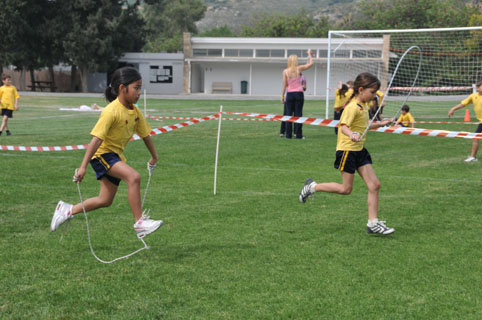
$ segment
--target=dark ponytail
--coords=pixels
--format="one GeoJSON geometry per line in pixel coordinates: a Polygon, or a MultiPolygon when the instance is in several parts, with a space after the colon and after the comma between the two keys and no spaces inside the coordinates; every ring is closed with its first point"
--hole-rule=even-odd
{"type": "Polygon", "coordinates": [[[342,84],[340,90],[339,88],[338,95],[341,97],[343,97],[348,90],[348,86],[346,84],[342,84]]]}
{"type": "Polygon", "coordinates": [[[115,70],[112,76],[111,82],[107,88],[105,89],[104,94],[107,100],[111,102],[117,98],[119,94],[119,87],[121,84],[127,87],[128,85],[141,79],[141,75],[135,68],[131,67],[124,67],[119,69],[115,70]]]}
{"type": "Polygon", "coordinates": [[[353,89],[353,93],[349,99],[347,103],[353,99],[358,93],[359,92],[359,88],[376,88],[376,90],[380,90],[381,84],[378,78],[372,74],[367,72],[363,73],[362,73],[357,76],[354,82],[353,89]]]}

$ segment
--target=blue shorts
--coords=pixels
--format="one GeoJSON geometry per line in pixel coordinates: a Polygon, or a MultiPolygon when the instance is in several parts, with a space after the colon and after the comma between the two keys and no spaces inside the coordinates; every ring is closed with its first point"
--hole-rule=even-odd
{"type": "Polygon", "coordinates": [[[111,176],[107,173],[114,164],[120,161],[122,161],[119,156],[115,153],[106,153],[99,156],[95,156],[94,158],[89,161],[96,174],[97,181],[104,177],[117,186],[119,185],[121,180],[117,178],[111,176]]]}
{"type": "Polygon", "coordinates": [[[372,164],[372,160],[370,155],[368,151],[364,148],[360,151],[336,151],[336,159],[334,164],[334,168],[347,173],[354,174],[356,170],[360,167],[368,164],[372,164]]]}
{"type": "Polygon", "coordinates": [[[477,128],[475,132],[476,133],[482,133],[482,123],[479,123],[477,128]]]}
{"type": "Polygon", "coordinates": [[[1,109],[1,115],[3,116],[7,116],[8,118],[12,118],[13,116],[13,110],[7,109],[1,109]]]}

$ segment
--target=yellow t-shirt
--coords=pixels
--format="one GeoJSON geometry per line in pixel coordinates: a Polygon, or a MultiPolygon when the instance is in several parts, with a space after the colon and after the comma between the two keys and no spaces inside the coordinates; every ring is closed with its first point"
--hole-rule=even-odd
{"type": "MultiPolygon", "coordinates": [[[[368,112],[369,108],[369,103],[363,103],[359,102],[355,97],[345,108],[340,120],[339,125],[345,124],[354,132],[362,134],[368,126],[369,116],[368,112]]],[[[363,146],[366,139],[366,135],[362,140],[358,142],[354,142],[339,129],[338,134],[336,151],[359,151],[363,149],[363,146]]]]}
{"type": "Polygon", "coordinates": [[[411,124],[415,122],[415,121],[412,115],[408,112],[405,115],[403,114],[402,113],[397,121],[398,122],[399,122],[405,126],[411,125],[411,124]]]}
{"type": "Polygon", "coordinates": [[[0,100],[1,108],[4,109],[15,110],[15,103],[16,99],[20,98],[16,89],[13,85],[7,86],[6,87],[5,85],[0,87],[0,100]]]}
{"type": "Polygon", "coordinates": [[[345,93],[345,94],[341,96],[339,94],[339,90],[341,89],[337,89],[335,94],[335,98],[334,109],[340,108],[341,107],[345,105],[351,96],[353,92],[353,89],[348,89],[345,93]]]}
{"type": "Polygon", "coordinates": [[[132,109],[129,109],[122,105],[118,99],[116,99],[109,104],[102,112],[95,126],[90,133],[93,136],[97,137],[103,141],[93,157],[106,153],[113,152],[118,154],[122,161],[126,161],[123,152],[127,144],[135,132],[142,138],[144,138],[149,135],[150,131],[152,130],[142,113],[136,106],[131,105],[132,109]]]}
{"type": "Polygon", "coordinates": [[[474,111],[478,120],[478,121],[482,123],[482,95],[481,95],[477,92],[475,92],[461,102],[462,105],[466,106],[470,104],[474,104],[474,111]]]}

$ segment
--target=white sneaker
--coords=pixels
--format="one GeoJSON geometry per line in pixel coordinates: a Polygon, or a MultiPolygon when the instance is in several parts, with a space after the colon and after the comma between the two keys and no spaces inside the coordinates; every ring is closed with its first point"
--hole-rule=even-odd
{"type": "Polygon", "coordinates": [[[463,161],[468,162],[474,162],[478,161],[478,159],[474,157],[470,156],[465,160],[463,161]]]}
{"type": "Polygon", "coordinates": [[[72,209],[73,205],[66,203],[62,201],[59,201],[54,212],[54,214],[51,222],[50,231],[53,232],[58,229],[58,227],[68,220],[73,218],[72,211],[72,209]]]}
{"type": "Polygon", "coordinates": [[[155,231],[164,224],[162,220],[152,220],[144,211],[142,215],[141,219],[138,220],[133,226],[137,234],[137,238],[142,238],[151,233],[155,231]]]}
{"type": "Polygon", "coordinates": [[[374,233],[387,235],[392,233],[395,232],[395,229],[387,227],[385,224],[385,221],[378,221],[377,223],[372,226],[369,226],[367,223],[367,229],[366,227],[367,233],[372,234],[374,233]]]}
{"type": "Polygon", "coordinates": [[[308,197],[311,196],[313,197],[313,193],[314,194],[311,190],[311,189],[316,183],[312,178],[308,178],[305,183],[303,187],[300,192],[299,196],[299,200],[301,203],[305,203],[308,197]]]}

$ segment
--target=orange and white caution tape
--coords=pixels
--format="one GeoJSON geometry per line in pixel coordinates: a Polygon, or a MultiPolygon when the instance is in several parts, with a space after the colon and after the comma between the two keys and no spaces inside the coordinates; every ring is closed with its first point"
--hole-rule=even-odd
{"type": "MultiPolygon", "coordinates": [[[[193,117],[183,117],[163,116],[157,116],[147,115],[148,118],[159,121],[161,119],[169,119],[184,120],[188,120],[197,119],[199,118],[193,117]]],[[[247,118],[222,118],[222,120],[235,121],[276,121],[278,120],[268,119],[267,119],[247,118]]],[[[210,119],[213,120],[217,120],[215,119],[210,119]]]]}
{"type": "MultiPolygon", "coordinates": [[[[15,151],[63,151],[80,150],[88,148],[88,144],[81,144],[83,145],[61,146],[16,146],[0,145],[0,150],[15,151]]],[[[214,119],[219,118],[219,114],[208,116],[205,117],[192,119],[191,121],[166,126],[159,128],[154,129],[148,134],[151,136],[157,135],[178,129],[186,127],[191,125],[205,121],[214,119]]],[[[130,140],[137,140],[141,139],[136,133],[130,140]]]]}
{"type": "MultiPolygon", "coordinates": [[[[440,137],[453,138],[482,139],[482,133],[475,133],[441,130],[417,128],[395,127],[381,127],[376,129],[372,129],[369,131],[403,134],[427,136],[440,137]]],[[[284,121],[305,124],[321,126],[334,127],[338,126],[339,120],[320,119],[316,118],[300,117],[285,116],[270,114],[248,113],[233,113],[240,115],[273,119],[280,121],[284,121]]]]}

